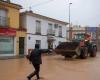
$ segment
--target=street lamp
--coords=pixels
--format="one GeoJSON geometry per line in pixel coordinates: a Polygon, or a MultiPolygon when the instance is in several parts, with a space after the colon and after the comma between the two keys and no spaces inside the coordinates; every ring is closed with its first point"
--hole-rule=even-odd
{"type": "Polygon", "coordinates": [[[72,3],[69,3],[69,40],[71,40],[72,36],[71,31],[71,27],[70,16],[70,7],[72,3]]]}
{"type": "Polygon", "coordinates": [[[70,26],[70,5],[73,3],[69,3],[69,28],[70,26]]]}

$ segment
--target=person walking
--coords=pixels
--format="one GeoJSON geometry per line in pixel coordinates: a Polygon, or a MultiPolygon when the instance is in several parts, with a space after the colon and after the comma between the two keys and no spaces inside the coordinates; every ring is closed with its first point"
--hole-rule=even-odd
{"type": "Polygon", "coordinates": [[[35,71],[30,74],[27,76],[28,80],[31,80],[32,77],[36,75],[37,79],[35,80],[39,80],[40,78],[39,74],[40,70],[40,64],[42,64],[41,54],[42,52],[39,48],[39,44],[35,44],[35,49],[31,51],[33,52],[30,53],[30,55],[29,59],[33,66],[35,70],[35,71]]]}

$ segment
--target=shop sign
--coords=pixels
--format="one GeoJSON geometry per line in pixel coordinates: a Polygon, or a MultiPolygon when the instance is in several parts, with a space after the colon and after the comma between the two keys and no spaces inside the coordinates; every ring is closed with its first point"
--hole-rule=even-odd
{"type": "Polygon", "coordinates": [[[16,34],[16,30],[14,29],[9,28],[5,29],[0,29],[0,35],[5,36],[15,36],[16,34]]]}

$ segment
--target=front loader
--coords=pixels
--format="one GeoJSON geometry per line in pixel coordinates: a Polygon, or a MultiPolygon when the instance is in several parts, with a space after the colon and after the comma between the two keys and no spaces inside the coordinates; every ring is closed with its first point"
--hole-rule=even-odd
{"type": "Polygon", "coordinates": [[[76,34],[74,39],[71,41],[67,42],[63,42],[56,47],[55,50],[56,53],[61,55],[65,57],[65,58],[70,57],[76,56],[77,57],[82,59],[86,59],[88,56],[92,57],[96,57],[97,49],[97,48],[96,44],[92,42],[91,36],[88,34],[76,34]]]}

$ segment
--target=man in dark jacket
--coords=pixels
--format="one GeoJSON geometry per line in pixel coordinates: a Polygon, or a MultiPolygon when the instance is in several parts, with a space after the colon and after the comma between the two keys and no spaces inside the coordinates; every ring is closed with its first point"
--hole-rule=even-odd
{"type": "Polygon", "coordinates": [[[39,80],[40,79],[39,75],[40,69],[40,64],[42,64],[41,53],[43,52],[39,49],[39,45],[37,44],[36,43],[35,48],[31,53],[29,59],[35,69],[35,71],[28,75],[30,76],[26,77],[29,79],[27,80],[31,80],[31,79],[35,74],[37,78],[36,80],[39,80]]]}

